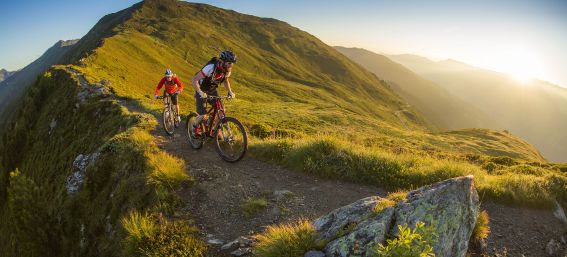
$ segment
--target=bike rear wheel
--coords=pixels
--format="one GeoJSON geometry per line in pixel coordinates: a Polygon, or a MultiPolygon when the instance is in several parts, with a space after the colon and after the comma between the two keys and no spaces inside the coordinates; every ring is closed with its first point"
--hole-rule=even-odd
{"type": "MultiPolygon", "coordinates": [[[[194,130],[193,125],[197,115],[196,113],[192,113],[187,117],[186,124],[186,130],[189,143],[193,149],[198,149],[202,148],[203,144],[203,139],[204,135],[198,136],[194,135],[194,130]]],[[[202,130],[201,133],[203,133],[202,130]]]]}
{"type": "Polygon", "coordinates": [[[174,115],[171,109],[172,108],[164,108],[162,115],[162,119],[163,125],[165,132],[169,135],[173,135],[175,128],[174,115]]]}
{"type": "Polygon", "coordinates": [[[237,162],[243,158],[247,151],[247,134],[244,127],[240,121],[235,118],[231,117],[225,117],[220,121],[215,130],[213,134],[215,139],[217,152],[222,159],[228,162],[237,162]]]}

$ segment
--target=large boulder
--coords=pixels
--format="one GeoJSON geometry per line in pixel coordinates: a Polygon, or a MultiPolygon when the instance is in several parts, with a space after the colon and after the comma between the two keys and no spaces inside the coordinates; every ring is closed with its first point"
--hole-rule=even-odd
{"type": "Polygon", "coordinates": [[[408,224],[412,229],[418,221],[434,227],[437,235],[436,243],[433,245],[433,249],[437,256],[461,257],[465,256],[468,248],[468,243],[476,222],[476,219],[479,213],[479,198],[473,182],[473,176],[465,176],[451,179],[418,189],[409,193],[405,202],[401,202],[396,208],[395,217],[396,222],[392,234],[397,237],[398,231],[398,225],[408,224]]]}
{"type": "Polygon", "coordinates": [[[384,244],[387,237],[394,237],[398,235],[398,225],[409,225],[413,230],[418,222],[423,222],[434,229],[436,236],[436,240],[432,246],[437,257],[462,257],[466,255],[469,240],[479,212],[479,201],[477,192],[474,186],[472,176],[465,176],[451,179],[418,189],[408,193],[407,198],[393,206],[376,213],[375,205],[384,199],[376,196],[365,198],[335,210],[312,222],[315,228],[321,238],[329,241],[324,250],[327,257],[366,256],[372,256],[374,247],[379,243],[384,244]]]}

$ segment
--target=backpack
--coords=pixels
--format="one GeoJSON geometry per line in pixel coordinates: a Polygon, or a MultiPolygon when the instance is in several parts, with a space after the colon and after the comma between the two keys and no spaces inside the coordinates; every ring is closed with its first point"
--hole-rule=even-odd
{"type": "MultiPolygon", "coordinates": [[[[205,77],[202,81],[201,85],[203,90],[207,91],[210,90],[216,89],[217,86],[218,88],[218,84],[223,82],[226,78],[225,76],[221,81],[213,82],[212,80],[212,76],[208,76],[210,77],[205,77]]],[[[199,71],[199,72],[206,66],[212,64],[214,64],[214,68],[212,74],[215,74],[217,69],[216,64],[218,62],[218,58],[216,57],[212,57],[199,71]]]]}

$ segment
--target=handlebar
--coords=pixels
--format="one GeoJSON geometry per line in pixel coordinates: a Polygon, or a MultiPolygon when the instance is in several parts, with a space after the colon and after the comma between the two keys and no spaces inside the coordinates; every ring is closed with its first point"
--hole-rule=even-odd
{"type": "Polygon", "coordinates": [[[211,96],[207,95],[206,99],[231,99],[227,96],[211,96]]]}

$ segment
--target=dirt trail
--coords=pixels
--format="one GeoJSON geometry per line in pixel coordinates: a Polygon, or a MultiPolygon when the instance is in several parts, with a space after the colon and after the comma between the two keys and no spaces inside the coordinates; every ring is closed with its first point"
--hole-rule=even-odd
{"type": "MultiPolygon", "coordinates": [[[[159,146],[170,154],[185,160],[188,173],[195,178],[196,184],[179,191],[188,206],[187,212],[191,213],[206,239],[219,239],[226,243],[240,236],[254,234],[261,231],[268,225],[297,220],[301,218],[313,219],[334,209],[350,203],[361,198],[373,195],[385,196],[387,192],[377,187],[321,179],[306,174],[288,170],[275,165],[260,161],[248,156],[236,164],[227,163],[220,159],[214,149],[212,142],[207,142],[202,150],[192,150],[186,141],[184,131],[178,130],[174,136],[166,136],[160,126],[153,134],[159,146]],[[240,206],[242,201],[251,197],[262,197],[268,201],[268,207],[252,217],[246,218],[240,206]],[[273,193],[279,190],[289,190],[292,194],[279,199],[273,193]]],[[[508,256],[532,256],[537,257],[546,256],[545,246],[552,239],[559,240],[566,226],[553,216],[552,211],[510,207],[486,202],[481,208],[488,210],[491,220],[491,234],[488,240],[488,253],[502,252],[506,247],[508,256]]],[[[211,256],[230,256],[218,251],[219,246],[211,246],[211,256]]]]}

